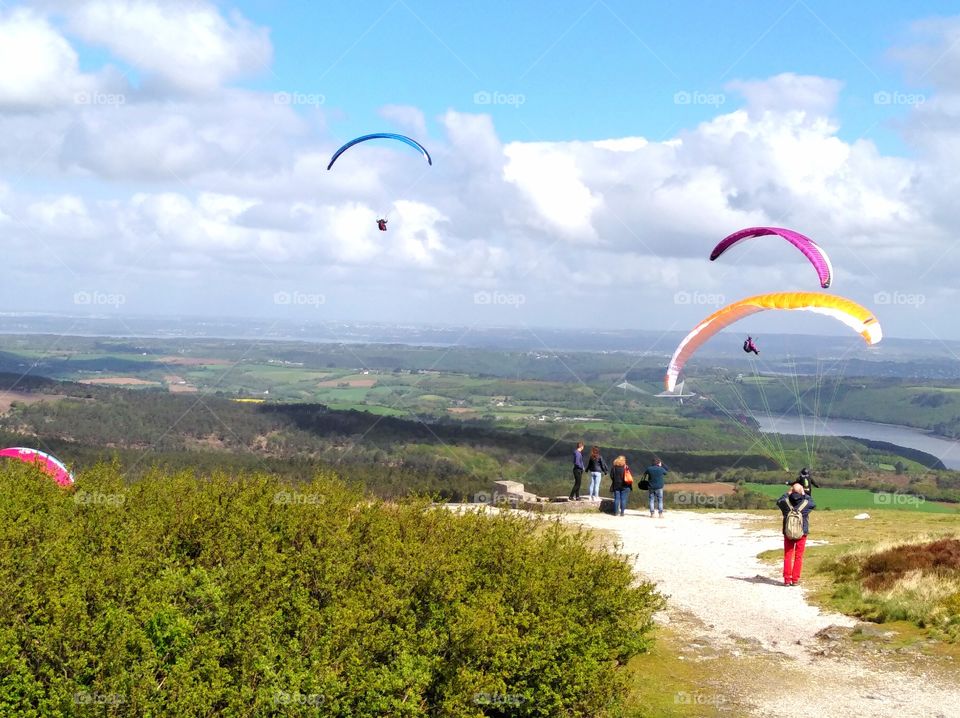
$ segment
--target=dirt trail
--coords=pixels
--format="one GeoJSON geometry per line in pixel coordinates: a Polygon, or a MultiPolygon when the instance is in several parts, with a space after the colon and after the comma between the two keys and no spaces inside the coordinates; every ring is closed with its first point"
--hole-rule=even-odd
{"type": "Polygon", "coordinates": [[[665,620],[685,614],[694,616],[703,634],[689,640],[706,639],[713,649],[721,649],[733,656],[741,656],[746,645],[771,668],[762,675],[731,675],[724,689],[755,716],[812,716],[818,718],[850,718],[858,716],[901,718],[960,718],[960,681],[955,670],[950,675],[926,673],[925,664],[863,653],[824,655],[824,642],[815,634],[831,626],[851,628],[856,622],[844,615],[824,612],[806,602],[803,589],[784,587],[777,568],[760,562],[756,554],[783,546],[781,534],[756,525],[764,520],[750,514],[669,512],[664,519],[650,519],[647,514],[629,510],[624,518],[597,513],[565,516],[565,520],[582,526],[616,532],[625,554],[632,556],[638,573],[655,582],[670,601],[665,620]],[[804,695],[799,707],[794,697],[804,695]]]}

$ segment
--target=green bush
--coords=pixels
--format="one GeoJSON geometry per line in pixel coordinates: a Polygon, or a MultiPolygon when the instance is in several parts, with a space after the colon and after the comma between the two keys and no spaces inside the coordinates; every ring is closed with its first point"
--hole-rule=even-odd
{"type": "Polygon", "coordinates": [[[270,476],[151,472],[137,483],[126,485],[117,465],[100,465],[81,475],[74,490],[62,490],[25,465],[0,464],[0,715],[287,716],[485,716],[600,716],[619,710],[626,661],[650,647],[653,614],[664,602],[649,584],[636,585],[627,561],[587,547],[588,539],[555,523],[513,516],[458,515],[420,499],[387,503],[353,491],[330,474],[293,486],[270,476]]]}

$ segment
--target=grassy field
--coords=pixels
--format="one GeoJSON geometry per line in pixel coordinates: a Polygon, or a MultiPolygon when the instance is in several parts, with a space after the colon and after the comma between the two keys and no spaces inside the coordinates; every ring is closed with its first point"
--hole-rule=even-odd
{"type": "MultiPolygon", "coordinates": [[[[886,493],[876,493],[863,489],[839,489],[823,488],[815,490],[814,496],[819,510],[858,510],[871,511],[875,510],[951,514],[960,514],[960,506],[952,506],[940,503],[926,501],[921,497],[917,497],[906,494],[886,493]]],[[[777,498],[783,494],[786,486],[748,483],[745,486],[751,490],[766,494],[772,498],[777,498]]]]}

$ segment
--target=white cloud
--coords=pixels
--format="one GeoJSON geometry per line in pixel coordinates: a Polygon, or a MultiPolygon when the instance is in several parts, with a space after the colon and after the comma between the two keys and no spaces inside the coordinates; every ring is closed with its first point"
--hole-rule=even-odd
{"type": "Polygon", "coordinates": [[[918,21],[912,24],[911,31],[914,43],[908,46],[897,47],[891,50],[891,56],[904,64],[914,82],[924,85],[931,84],[944,91],[951,93],[960,92],[960,77],[957,73],[957,69],[960,65],[960,17],[944,18],[940,17],[918,21]]]}
{"type": "Polygon", "coordinates": [[[114,89],[120,84],[112,71],[108,68],[98,77],[80,72],[78,54],[65,38],[44,17],[26,9],[17,9],[7,13],[0,12],[0,110],[33,110],[49,108],[68,103],[82,104],[89,99],[92,93],[114,89]]]}
{"type": "Polygon", "coordinates": [[[780,115],[787,113],[800,113],[817,117],[828,116],[834,109],[843,84],[835,79],[812,76],[797,75],[793,73],[783,73],[767,79],[744,81],[733,81],[727,84],[727,89],[739,92],[747,99],[747,111],[754,117],[761,117],[765,112],[780,115]]]}
{"type": "Polygon", "coordinates": [[[596,240],[597,236],[592,224],[593,215],[603,203],[602,197],[585,185],[578,163],[577,151],[583,148],[542,143],[512,143],[504,149],[509,162],[504,169],[504,179],[518,188],[530,201],[537,214],[531,215],[531,223],[544,222],[551,229],[567,237],[591,242],[596,240]]]}
{"type": "Polygon", "coordinates": [[[58,4],[60,11],[66,15],[69,29],[85,41],[108,48],[113,54],[169,87],[195,93],[215,91],[230,80],[263,70],[271,61],[272,49],[267,29],[255,26],[235,11],[226,19],[213,4],[199,0],[70,0],[58,4]]]}
{"type": "Polygon", "coordinates": [[[423,112],[418,108],[405,105],[386,105],[379,109],[378,114],[387,121],[399,127],[401,131],[410,134],[422,143],[426,141],[426,124],[423,112]]]}

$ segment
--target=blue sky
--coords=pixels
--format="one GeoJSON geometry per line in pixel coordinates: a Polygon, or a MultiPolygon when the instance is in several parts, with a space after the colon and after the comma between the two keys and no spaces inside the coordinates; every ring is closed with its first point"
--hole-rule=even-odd
{"type": "Polygon", "coordinates": [[[874,103],[876,92],[923,92],[905,79],[901,66],[889,57],[890,48],[907,41],[911,21],[957,10],[950,2],[835,2],[784,0],[765,1],[640,3],[626,0],[537,3],[494,0],[478,3],[415,0],[329,3],[280,3],[250,0],[237,4],[248,18],[270,27],[275,53],[273,67],[251,86],[321,94],[338,116],[331,118],[331,131],[344,138],[378,127],[377,109],[384,104],[411,104],[423,109],[429,119],[449,109],[491,112],[502,139],[522,141],[592,139],[638,135],[662,139],[743,102],[737,93],[724,88],[732,80],[761,78],[784,72],[836,78],[844,84],[838,109],[841,137],[849,141],[868,136],[885,151],[905,151],[892,123],[904,113],[902,107],[874,103]],[[476,92],[503,93],[503,104],[476,105],[473,99],[476,92]],[[700,100],[683,105],[674,101],[678,92],[700,100]],[[508,104],[510,95],[523,97],[522,105],[508,104]],[[710,95],[723,97],[722,106],[711,101],[710,95]]]}
{"type": "Polygon", "coordinates": [[[362,3],[187,0],[39,0],[0,6],[0,222],[9,274],[0,291],[0,310],[73,312],[102,309],[144,315],[201,315],[659,329],[690,327],[721,302],[770,291],[809,289],[810,269],[789,245],[759,241],[720,264],[705,261],[711,247],[725,235],[746,226],[785,225],[809,235],[829,251],[837,276],[831,290],[876,309],[891,336],[960,337],[955,315],[960,145],[960,10],[948,2],[887,3],[801,1],[640,3],[633,0],[562,0],[552,3],[377,0],[362,3]],[[435,161],[429,169],[407,149],[371,142],[329,173],[325,168],[335,147],[360,134],[385,130],[415,135],[430,149],[435,161]],[[388,234],[375,229],[382,212],[391,217],[388,234]]]}

